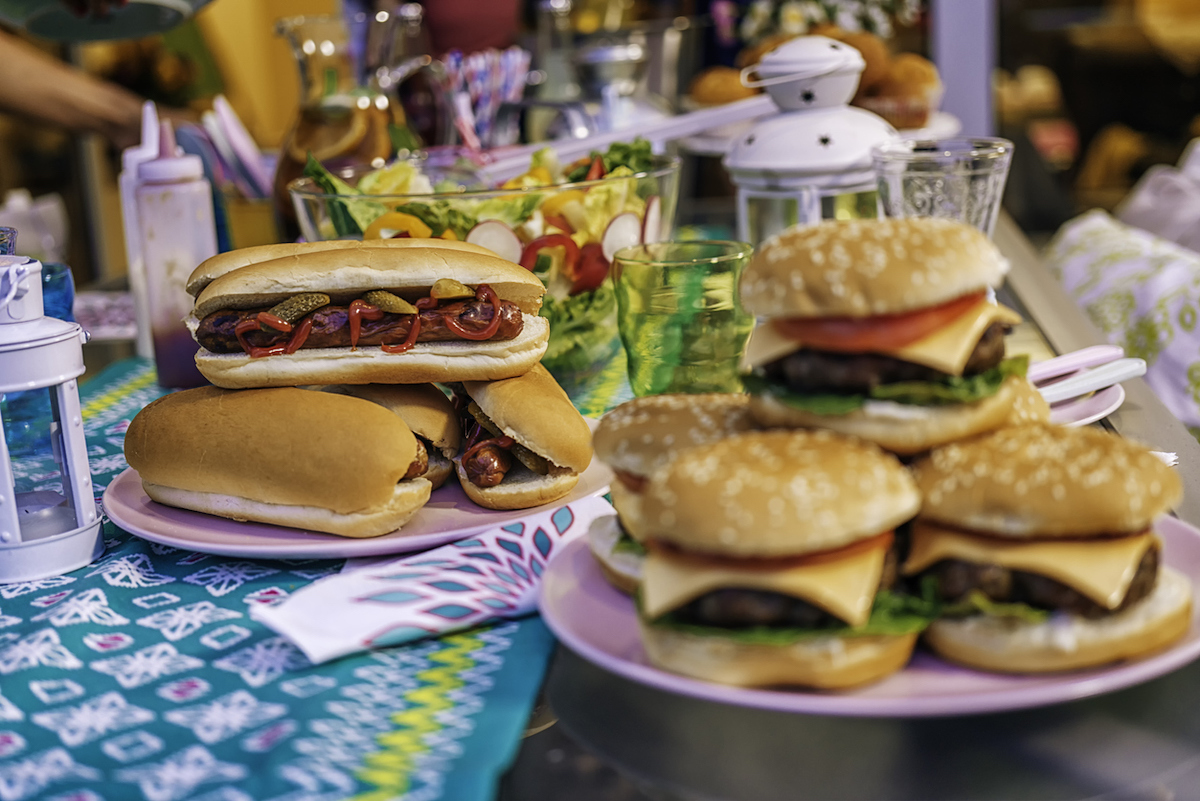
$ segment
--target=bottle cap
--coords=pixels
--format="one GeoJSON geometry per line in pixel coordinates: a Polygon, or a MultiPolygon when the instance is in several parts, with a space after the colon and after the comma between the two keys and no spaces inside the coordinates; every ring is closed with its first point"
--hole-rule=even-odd
{"type": "Polygon", "coordinates": [[[148,183],[168,183],[195,180],[203,178],[203,166],[200,157],[195,155],[186,155],[177,147],[173,127],[170,120],[160,122],[159,144],[158,157],[138,164],[138,176],[140,181],[148,183]]]}

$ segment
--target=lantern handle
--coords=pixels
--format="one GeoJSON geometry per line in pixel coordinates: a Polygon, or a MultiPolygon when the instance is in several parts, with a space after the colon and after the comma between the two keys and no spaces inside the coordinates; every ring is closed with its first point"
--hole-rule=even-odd
{"type": "Polygon", "coordinates": [[[30,273],[28,261],[15,263],[0,266],[0,276],[8,281],[8,286],[0,300],[0,309],[5,308],[15,297],[21,284],[30,273]]]}

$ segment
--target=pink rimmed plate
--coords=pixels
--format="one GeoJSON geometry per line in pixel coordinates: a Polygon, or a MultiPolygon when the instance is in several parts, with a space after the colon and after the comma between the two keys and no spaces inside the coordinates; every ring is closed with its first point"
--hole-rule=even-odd
{"type": "MultiPolygon", "coordinates": [[[[1142,660],[1089,671],[1037,676],[1014,676],[981,672],[947,663],[919,649],[909,666],[878,684],[851,692],[829,693],[742,688],[700,681],[660,670],[650,665],[640,642],[633,600],[608,584],[591,555],[585,540],[572,541],[550,564],[541,587],[540,608],[544,621],[562,642],[585,659],[621,676],[666,691],[715,702],[787,712],[864,717],[935,717],[1017,710],[1087,698],[1143,683],[1185,666],[1200,656],[1200,604],[1194,607],[1192,625],[1184,639],[1166,651],[1142,660]]],[[[1176,519],[1167,517],[1156,526],[1164,544],[1164,563],[1192,578],[1193,592],[1200,575],[1200,531],[1176,519]]]]}
{"type": "Polygon", "coordinates": [[[1121,384],[1115,384],[1084,397],[1066,400],[1051,406],[1050,415],[1050,423],[1071,427],[1086,425],[1104,418],[1118,410],[1125,400],[1125,392],[1121,384]]]}
{"type": "MultiPolygon", "coordinates": [[[[483,530],[516,522],[542,508],[494,512],[472,503],[454,480],[434,491],[429,501],[401,530],[374,538],[350,538],[259,523],[245,523],[155,503],[144,493],[139,475],[130,467],[110,483],[103,496],[104,511],[120,528],[152,542],[183,549],[228,556],[273,559],[307,559],[367,557],[413,552],[446,544],[483,530]]],[[[607,492],[612,473],[602,464],[594,459],[570,495],[552,503],[557,506],[607,492]]]]}

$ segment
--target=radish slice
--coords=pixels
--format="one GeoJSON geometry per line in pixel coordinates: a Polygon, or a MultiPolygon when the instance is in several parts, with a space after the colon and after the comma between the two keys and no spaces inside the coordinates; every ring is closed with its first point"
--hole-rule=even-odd
{"type": "Polygon", "coordinates": [[[615,253],[623,248],[639,244],[641,240],[641,222],[636,214],[632,212],[626,212],[617,215],[611,220],[606,229],[601,240],[602,251],[605,258],[611,262],[615,253]]]}
{"type": "Polygon", "coordinates": [[[661,212],[661,202],[659,196],[651,196],[647,198],[642,225],[642,241],[647,244],[662,241],[661,212]]]}
{"type": "Polygon", "coordinates": [[[475,225],[468,233],[465,239],[466,242],[484,247],[492,251],[502,258],[519,264],[522,253],[522,243],[513,229],[503,222],[498,220],[485,220],[475,225]]]}

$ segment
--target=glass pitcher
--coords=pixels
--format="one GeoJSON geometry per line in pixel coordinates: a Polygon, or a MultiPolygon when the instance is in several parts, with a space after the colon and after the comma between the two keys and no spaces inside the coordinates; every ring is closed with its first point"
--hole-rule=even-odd
{"type": "Polygon", "coordinates": [[[364,83],[352,56],[349,30],[344,20],[337,16],[285,18],[277,22],[276,34],[288,40],[297,61],[301,84],[301,97],[296,119],[281,148],[273,189],[276,209],[289,242],[300,234],[287,189],[288,183],[302,175],[309,153],[330,170],[362,165],[383,166],[394,154],[392,130],[404,126],[403,109],[375,87],[364,83]]]}

